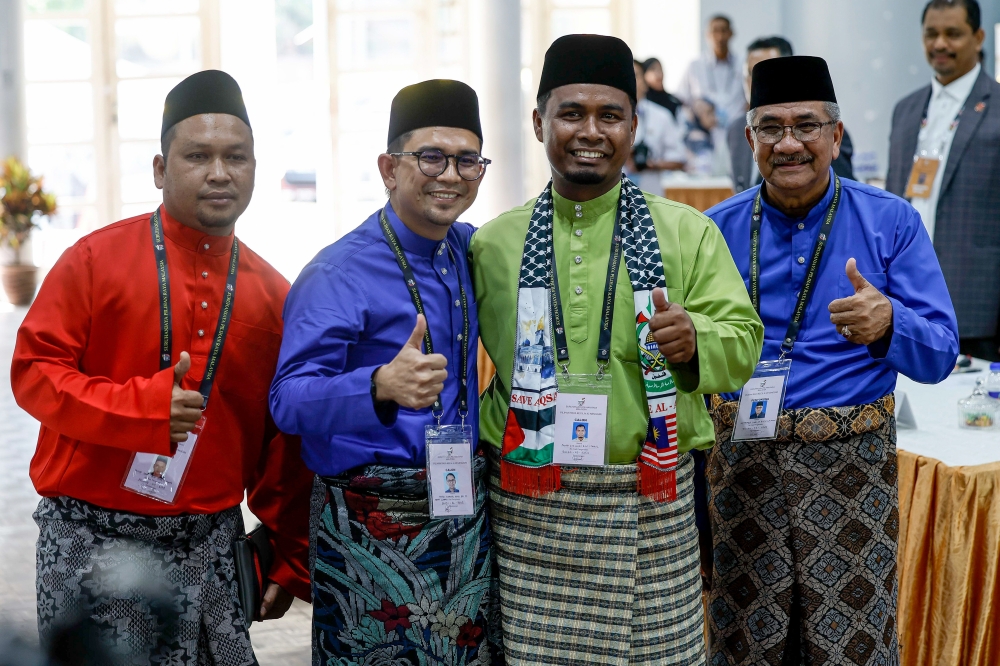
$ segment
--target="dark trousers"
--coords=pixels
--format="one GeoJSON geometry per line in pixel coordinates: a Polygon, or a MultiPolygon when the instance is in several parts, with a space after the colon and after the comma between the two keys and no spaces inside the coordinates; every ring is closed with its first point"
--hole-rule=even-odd
{"type": "Polygon", "coordinates": [[[960,338],[960,354],[966,354],[992,362],[1000,362],[1000,331],[998,334],[991,338],[987,337],[981,338],[960,338]]]}

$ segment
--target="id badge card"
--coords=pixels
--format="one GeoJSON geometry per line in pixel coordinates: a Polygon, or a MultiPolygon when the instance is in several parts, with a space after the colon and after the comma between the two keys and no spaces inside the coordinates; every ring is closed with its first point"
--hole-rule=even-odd
{"type": "Polygon", "coordinates": [[[740,397],[732,441],[765,440],[776,439],[778,422],[783,405],[791,364],[791,359],[760,361],[751,378],[743,388],[740,397]]]}
{"type": "Polygon", "coordinates": [[[205,426],[206,419],[203,415],[193,431],[189,432],[186,440],[177,444],[175,455],[171,457],[147,453],[134,453],[122,485],[123,489],[172,505],[185,478],[189,462],[193,454],[197,441],[205,426]]]}
{"type": "Polygon", "coordinates": [[[472,471],[472,427],[467,425],[427,425],[425,429],[425,443],[427,463],[427,483],[430,514],[431,518],[454,518],[474,515],[476,495],[472,471]]]}
{"type": "Polygon", "coordinates": [[[931,197],[932,187],[938,170],[942,161],[937,156],[920,156],[915,158],[905,193],[905,197],[922,199],[931,197]]]}
{"type": "Polygon", "coordinates": [[[610,375],[569,374],[560,376],[556,405],[553,462],[560,465],[577,466],[602,466],[607,464],[608,449],[607,444],[607,420],[612,384],[610,375]]]}

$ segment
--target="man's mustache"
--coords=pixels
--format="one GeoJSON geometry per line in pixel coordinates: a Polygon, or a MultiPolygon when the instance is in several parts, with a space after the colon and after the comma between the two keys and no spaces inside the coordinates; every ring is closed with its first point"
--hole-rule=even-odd
{"type": "Polygon", "coordinates": [[[815,157],[808,154],[797,154],[795,155],[785,155],[773,156],[770,161],[770,166],[774,167],[789,164],[805,164],[814,161],[815,157]]]}
{"type": "Polygon", "coordinates": [[[931,56],[934,57],[941,55],[944,55],[950,58],[955,58],[957,53],[943,50],[937,50],[935,51],[931,51],[931,56]]]}

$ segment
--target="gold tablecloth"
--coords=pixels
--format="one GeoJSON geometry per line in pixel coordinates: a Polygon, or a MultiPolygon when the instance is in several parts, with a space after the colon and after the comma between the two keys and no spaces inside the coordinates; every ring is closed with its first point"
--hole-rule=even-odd
{"type": "Polygon", "coordinates": [[[937,460],[898,450],[900,523],[899,546],[899,612],[898,616],[902,666],[995,666],[1000,663],[1000,462],[966,467],[950,467],[937,460]]]}

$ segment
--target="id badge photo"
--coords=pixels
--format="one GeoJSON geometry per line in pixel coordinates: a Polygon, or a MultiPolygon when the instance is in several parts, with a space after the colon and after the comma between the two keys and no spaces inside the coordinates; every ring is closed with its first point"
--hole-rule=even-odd
{"type": "Polygon", "coordinates": [[[175,455],[171,457],[148,453],[134,453],[122,484],[122,488],[167,504],[173,504],[186,476],[187,470],[198,439],[204,428],[207,419],[203,416],[196,425],[194,430],[189,432],[186,440],[177,444],[175,455]]]}
{"type": "Polygon", "coordinates": [[[786,391],[791,364],[791,359],[780,359],[759,362],[751,378],[742,389],[731,441],[770,440],[776,439],[778,423],[786,391]]]}
{"type": "Polygon", "coordinates": [[[472,470],[472,427],[467,425],[427,425],[425,429],[425,444],[427,464],[427,483],[430,518],[454,518],[474,515],[476,494],[472,470]]]}
{"type": "Polygon", "coordinates": [[[577,466],[602,466],[608,463],[607,422],[612,387],[611,374],[564,374],[559,377],[556,404],[553,462],[560,465],[577,466]]]}

